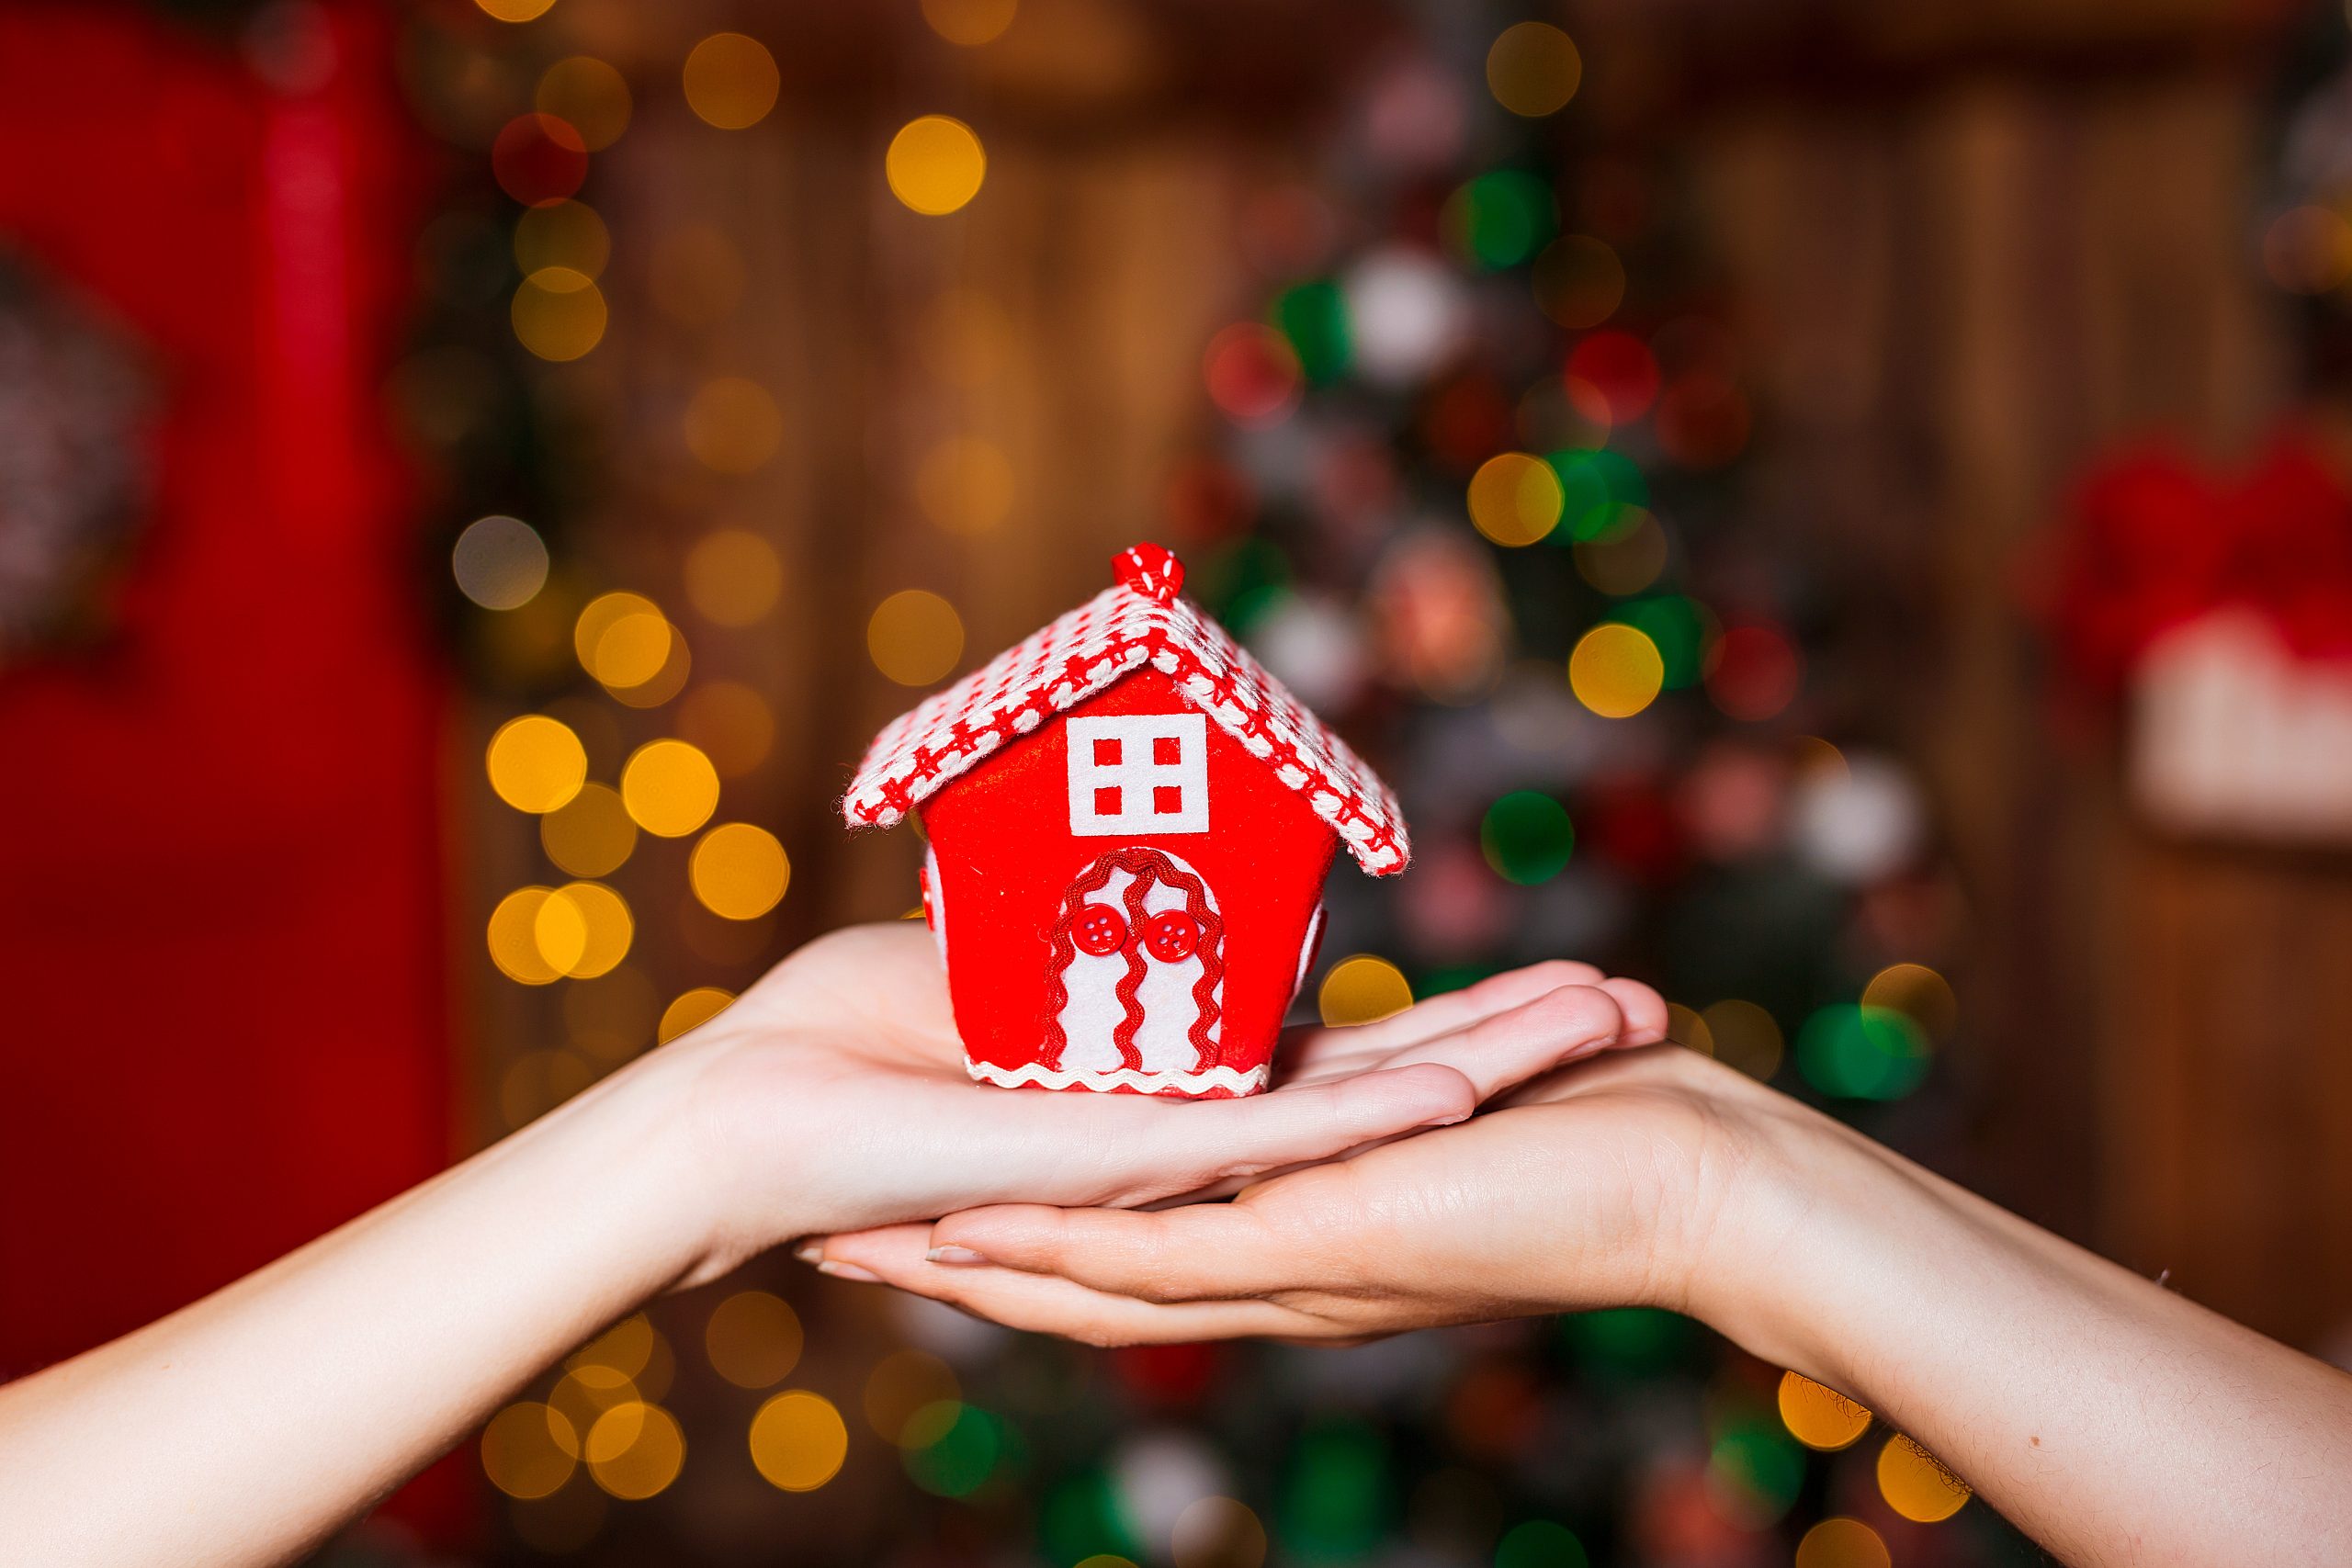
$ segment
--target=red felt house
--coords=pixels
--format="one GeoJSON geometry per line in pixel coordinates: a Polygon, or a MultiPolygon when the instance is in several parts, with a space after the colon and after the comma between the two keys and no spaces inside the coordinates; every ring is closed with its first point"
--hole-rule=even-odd
{"type": "Polygon", "coordinates": [[[1142,543],[1115,558],[1118,583],[890,724],[874,740],[842,803],[850,826],[887,826],[919,809],[931,845],[923,874],[925,916],[939,943],[971,1074],[990,1084],[1216,1097],[1253,1093],[1266,1086],[1278,1028],[1311,965],[1323,924],[1322,885],[1341,843],[1372,875],[1403,871],[1410,850],[1397,802],[1379,779],[1218,626],[1180,596],[1183,568],[1166,549],[1142,543]]]}

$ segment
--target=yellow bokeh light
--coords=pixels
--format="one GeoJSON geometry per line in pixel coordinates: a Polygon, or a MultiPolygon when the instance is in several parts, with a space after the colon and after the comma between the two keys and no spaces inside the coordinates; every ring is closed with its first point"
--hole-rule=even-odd
{"type": "Polygon", "coordinates": [[[697,843],[689,860],[689,880],[695,897],[715,914],[739,920],[756,919],[775,907],[785,895],[790,877],[789,859],[776,836],[757,826],[741,822],[723,824],[709,830],[697,843]]]}
{"type": "Polygon", "coordinates": [[[1575,543],[1572,555],[1580,577],[1600,592],[1618,598],[1636,593],[1653,584],[1668,564],[1670,547],[1665,531],[1653,514],[1642,507],[1621,507],[1606,530],[1598,537],[1575,543]]]}
{"type": "Polygon", "coordinates": [[[1866,986],[1860,999],[1863,1007],[1883,1009],[1902,1013],[1919,1025],[1932,1041],[1948,1041],[1958,1028],[1958,1003],[1950,984],[1936,970],[1913,963],[1898,963],[1881,969],[1866,986]]]}
{"type": "Polygon", "coordinates": [[[1656,645],[1646,634],[1634,626],[1612,623],[1594,627],[1580,638],[1571,654],[1567,673],[1572,692],[1588,709],[1606,718],[1623,718],[1639,713],[1650,705],[1663,688],[1665,663],[1656,645]]]}
{"type": "Polygon", "coordinates": [[[1850,1517],[1832,1517],[1811,1527],[1800,1542],[1794,1556],[1794,1568],[1892,1568],[1892,1555],[1882,1537],[1870,1525],[1850,1517]]]}
{"type": "Polygon", "coordinates": [[[1267,1555],[1267,1538],[1263,1524],[1247,1505],[1228,1496],[1208,1495],[1191,1502],[1175,1517],[1170,1539],[1170,1557],[1174,1568],[1261,1568],[1267,1555]]]}
{"type": "Polygon", "coordinates": [[[933,1412],[945,1405],[951,1425],[962,1393],[954,1371],[936,1357],[922,1350],[905,1349],[882,1358],[868,1377],[863,1393],[863,1410],[869,1426],[882,1439],[904,1447],[922,1447],[943,1436],[933,1412]]]}
{"type": "Polygon", "coordinates": [[[573,649],[583,670],[607,686],[639,683],[647,676],[639,673],[636,682],[608,679],[599,661],[605,657],[605,639],[622,622],[641,616],[639,626],[613,647],[613,653],[620,661],[612,673],[636,673],[644,668],[647,647],[660,627],[661,651],[652,658],[656,670],[666,656],[670,629],[668,619],[652,601],[634,592],[616,592],[599,595],[582,607],[573,626],[573,649]]]}
{"type": "Polygon", "coordinates": [[[1327,974],[1318,991],[1318,1010],[1326,1026],[1340,1027],[1372,1022],[1408,1009],[1414,1000],[1408,982],[1397,966],[1385,959],[1365,953],[1344,958],[1327,974]]]}
{"type": "Polygon", "coordinates": [[[718,528],[703,536],[687,552],[683,570],[687,598],[707,619],[724,627],[750,626],[775,607],[782,587],[782,564],[769,540],[747,528],[718,528]]]}
{"type": "Polygon", "coordinates": [[[516,222],[512,247],[518,266],[526,276],[555,268],[566,268],[593,279],[601,275],[610,257],[610,233],[596,210],[576,200],[559,200],[526,209],[516,222]]]}
{"type": "Polygon", "coordinates": [[[605,692],[619,704],[646,710],[666,703],[684,688],[691,670],[690,651],[684,637],[674,625],[669,625],[665,658],[654,676],[636,685],[608,685],[605,692]]]}
{"type": "Polygon", "coordinates": [[[612,889],[594,882],[575,882],[552,891],[534,914],[533,938],[543,962],[561,974],[573,978],[593,978],[609,972],[626,958],[633,939],[634,922],[625,901],[612,889]]]}
{"type": "Polygon", "coordinates": [[[783,428],[782,415],[772,395],[761,384],[745,378],[729,376],[712,378],[695,392],[681,419],[685,445],[697,460],[717,472],[737,477],[753,472],[773,457],[781,446],[783,428]]]}
{"type": "Polygon", "coordinates": [[[1017,12],[1017,0],[922,0],[922,17],[936,34],[946,41],[966,47],[977,47],[993,41],[1009,28],[1017,12]]]}
{"type": "Polygon", "coordinates": [[[1720,1001],[1704,1010],[1701,1016],[1713,1043],[1715,1058],[1760,1081],[1769,1079],[1780,1066],[1785,1047],[1781,1032],[1770,1012],[1753,1002],[1735,998],[1720,1001]]]}
{"type": "Polygon", "coordinates": [[[587,783],[570,802],[540,818],[541,846],[554,863],[575,877],[605,876],[625,863],[635,847],[638,830],[615,790],[600,784],[587,783]]]}
{"type": "Polygon", "coordinates": [[[658,1495],[675,1480],[684,1458],[683,1431],[675,1418],[659,1405],[632,1402],[616,1405],[603,1414],[588,1432],[582,1448],[592,1477],[606,1493],[629,1501],[658,1495]]]}
{"type": "Polygon", "coordinates": [[[734,999],[731,993],[715,987],[700,987],[688,990],[673,999],[664,1010],[656,1028],[657,1043],[666,1043],[694,1030],[726,1010],[734,999]]]}
{"type": "Polygon", "coordinates": [[[1566,499],[1558,476],[1548,463],[1524,453],[1507,452],[1488,459],[1475,473],[1468,487],[1467,506],[1473,523],[1479,532],[1497,544],[1515,547],[1532,545],[1548,536],[1560,520],[1566,499]]]}
{"type": "Polygon", "coordinates": [[[525,1401],[504,1407],[484,1427],[480,1445],[484,1473],[493,1486],[512,1497],[529,1499],[550,1495],[568,1481],[575,1469],[582,1448],[573,1424],[548,1404],[525,1401]]]}
{"type": "Polygon", "coordinates": [[[985,179],[986,156],[978,136],[963,122],[944,115],[924,115],[906,124],[894,137],[886,154],[886,174],[890,189],[904,205],[920,214],[941,215],[957,210],[974,199],[985,179]]]}
{"type": "Polygon", "coordinates": [[[1896,1435],[1882,1449],[1875,1471],[1881,1494],[1897,1514],[1915,1522],[1932,1523],[1948,1518],[1966,1504],[1972,1495],[1970,1487],[1925,1450],[1906,1436],[1896,1435]]]}
{"type": "Polygon", "coordinates": [[[752,1458],[760,1473],[772,1484],[786,1492],[816,1491],[837,1474],[847,1452],[847,1428],[836,1407],[819,1393],[796,1390],[775,1395],[762,1406],[752,1422],[749,1442],[752,1458]]]}
{"type": "Polygon", "coordinates": [[[922,458],[915,473],[915,496],[925,515],[947,533],[969,536],[984,535],[995,529],[1012,510],[1015,483],[1012,467],[1001,446],[975,437],[954,437],[935,445],[922,458]]]}
{"type": "Polygon", "coordinates": [[[1486,67],[1487,84],[1496,100],[1512,113],[1526,118],[1539,118],[1555,113],[1572,99],[1581,81],[1581,59],[1569,35],[1549,24],[1527,20],[1507,28],[1490,48],[1486,67]]]}
{"type": "Polygon", "coordinates": [[[1871,1412],[1847,1396],[1790,1371],[1781,1378],[1777,1395],[1779,1411],[1789,1432],[1808,1447],[1822,1451],[1835,1451],[1849,1446],[1863,1435],[1872,1420],[1871,1412]]]}
{"type": "Polygon", "coordinates": [[[646,1371],[653,1357],[658,1337],[648,1316],[640,1312],[623,1318],[566,1359],[567,1367],[573,1370],[594,1367],[607,1368],[632,1381],[646,1371]]]}
{"type": "Polygon", "coordinates": [[[589,56],[574,56],[555,62],[542,73],[535,94],[535,108],[566,121],[578,132],[585,148],[593,152],[609,147],[626,130],[631,116],[631,96],[620,73],[606,62],[589,56]]]}
{"type": "Polygon", "coordinates": [[[641,1402],[641,1393],[629,1373],[615,1366],[594,1361],[583,1361],[569,1367],[549,1395],[548,1404],[581,1433],[587,1434],[605,1413],[622,1404],[641,1402]]]}
{"type": "Polygon", "coordinates": [[[488,949],[495,965],[510,978],[526,985],[551,985],[560,973],[543,957],[537,929],[537,918],[549,897],[550,889],[528,886],[506,895],[494,908],[488,923],[488,949]]]}
{"type": "Polygon", "coordinates": [[[521,23],[536,19],[551,8],[555,0],[475,0],[479,8],[492,18],[510,23],[521,23]]]}
{"type": "Polygon", "coordinates": [[[946,675],[961,658],[965,640],[964,627],[954,607],[941,596],[924,590],[903,590],[886,598],[870,617],[867,637],[869,652],[876,668],[892,682],[908,686],[928,685],[946,675]]]}
{"type": "Polygon", "coordinates": [[[790,1304],[764,1291],[746,1291],[729,1296],[714,1309],[705,1330],[705,1347],[713,1369],[732,1384],[750,1389],[766,1388],[785,1379],[797,1363],[804,1345],[803,1330],[790,1304]]]}
{"type": "Polygon", "coordinates": [[[682,837],[700,828],[717,807],[720,786],[716,771],[702,751],[685,741],[666,739],[647,743],[633,752],[622,769],[619,790],[626,809],[639,827],[661,837],[682,837]]]}
{"type": "Polygon", "coordinates": [[[1698,1011],[1678,1003],[1668,1003],[1668,1038],[1674,1043],[1711,1056],[1715,1053],[1712,1031],[1705,1020],[1698,1011]]]}
{"type": "Polygon", "coordinates": [[[775,742],[775,718],[765,697],[755,689],[741,682],[717,681],[697,688],[682,703],[677,721],[681,737],[706,751],[723,778],[737,778],[753,772],[766,758],[775,742]]]}
{"type": "Polygon", "coordinates": [[[586,752],[577,735],[566,724],[543,715],[526,715],[506,722],[494,734],[485,752],[489,780],[498,797],[516,809],[537,814],[556,810],[578,794],[586,780],[586,752]]]}
{"type": "Polygon", "coordinates": [[[670,660],[674,632],[668,621],[660,615],[639,612],[627,615],[611,623],[600,634],[588,663],[589,671],[602,683],[614,689],[644,685],[661,672],[670,660]]]}
{"type": "Polygon", "coordinates": [[[690,107],[703,120],[722,130],[747,129],[765,117],[776,102],[780,77],[773,56],[764,45],[744,34],[727,32],[706,37],[691,51],[684,68],[684,90],[690,107]]]}
{"type": "Polygon", "coordinates": [[[574,266],[554,265],[530,273],[514,293],[511,309],[511,323],[519,342],[536,356],[558,363],[577,359],[593,350],[602,339],[607,321],[607,306],[594,279],[574,266]]]}

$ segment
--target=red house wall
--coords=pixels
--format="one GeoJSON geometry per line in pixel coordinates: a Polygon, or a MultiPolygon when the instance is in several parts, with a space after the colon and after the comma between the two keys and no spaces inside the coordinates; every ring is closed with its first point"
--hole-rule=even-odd
{"type": "Polygon", "coordinates": [[[1339,842],[1336,834],[1266,766],[1211,722],[1207,728],[1208,832],[1080,838],[1069,832],[1066,718],[1092,715],[1153,715],[1193,711],[1166,675],[1146,668],[998,753],[941,791],[921,811],[937,859],[947,934],[950,991],[959,1029],[973,1057],[1013,1068],[1036,1059],[1044,1030],[1049,937],[1069,884],[1104,851],[1130,844],[1161,850],[1194,866],[1213,893],[1227,923],[1224,1042],[1225,1060],[1245,1069],[1265,1059],[1292,998],[1300,949],[1339,842]]]}

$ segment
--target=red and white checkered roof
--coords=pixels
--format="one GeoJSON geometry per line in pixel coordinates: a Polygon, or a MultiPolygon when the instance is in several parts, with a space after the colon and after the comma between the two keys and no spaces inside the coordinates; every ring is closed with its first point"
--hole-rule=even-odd
{"type": "Polygon", "coordinates": [[[1148,664],[1170,676],[1182,695],[1266,765],[1331,826],[1364,871],[1378,876],[1402,872],[1409,861],[1410,844],[1397,800],[1377,775],[1220,627],[1176,593],[1183,570],[1173,556],[1155,546],[1140,544],[1116,558],[1122,581],[888,725],[871,744],[842,804],[849,826],[888,826],[1008,742],[1095,695],[1148,664]]]}

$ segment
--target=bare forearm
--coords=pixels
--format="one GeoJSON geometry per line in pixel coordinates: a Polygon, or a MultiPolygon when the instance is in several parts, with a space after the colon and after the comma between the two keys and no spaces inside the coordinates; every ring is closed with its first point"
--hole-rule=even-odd
{"type": "Polygon", "coordinates": [[[650,1061],[447,1174],[166,1320],[0,1391],[0,1535],[24,1561],[61,1564],[250,1564],[282,1561],[298,1554],[457,1440],[542,1366],[696,1265],[704,1239],[694,1227],[693,1177],[669,1123],[689,1090],[684,1077],[650,1061]]]}
{"type": "Polygon", "coordinates": [[[1838,1137],[1814,1147],[1804,1190],[1769,1205],[1753,1277],[1767,1283],[1725,1308],[1726,1327],[1753,1350],[1849,1393],[1937,1454],[2023,1529],[2071,1563],[2346,1562],[2352,1551],[2352,1377],[2253,1333],[1872,1146],[1838,1137]]]}

